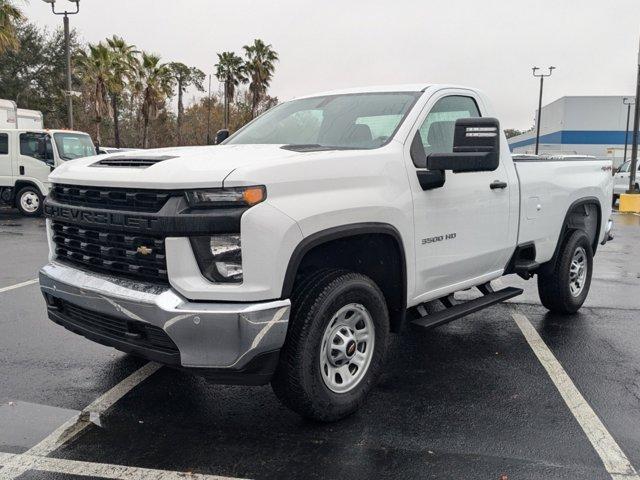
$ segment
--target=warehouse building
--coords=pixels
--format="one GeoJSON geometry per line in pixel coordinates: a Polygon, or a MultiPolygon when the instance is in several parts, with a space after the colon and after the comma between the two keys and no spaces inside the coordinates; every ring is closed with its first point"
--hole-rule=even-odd
{"type": "MultiPolygon", "coordinates": [[[[565,96],[543,107],[541,125],[539,152],[550,154],[573,154],[592,155],[599,158],[613,159],[615,167],[623,163],[627,115],[628,109],[622,100],[633,98],[632,96],[565,96]]],[[[534,153],[535,149],[536,132],[535,128],[520,135],[510,138],[508,142],[513,153],[534,153]]],[[[627,135],[628,147],[627,158],[630,158],[633,123],[633,106],[627,135]]]]}

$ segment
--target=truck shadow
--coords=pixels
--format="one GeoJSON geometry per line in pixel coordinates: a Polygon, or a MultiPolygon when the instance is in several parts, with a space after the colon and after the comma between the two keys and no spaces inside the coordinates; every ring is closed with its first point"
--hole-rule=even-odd
{"type": "MultiPolygon", "coordinates": [[[[55,456],[80,460],[183,471],[195,471],[247,478],[331,478],[347,475],[357,478],[395,478],[399,475],[424,477],[426,467],[445,474],[452,459],[432,452],[448,452],[474,464],[472,472],[484,471],[496,479],[501,469],[494,462],[508,451],[526,465],[527,459],[546,458],[561,462],[564,454],[554,453],[552,438],[561,439],[574,425],[533,355],[502,305],[435,330],[418,332],[408,329],[395,337],[390,348],[386,373],[362,409],[342,422],[323,424],[306,421],[280,405],[268,386],[258,388],[211,385],[201,378],[165,368],[139,386],[116,405],[102,420],[102,426],[92,428],[84,435],[56,452],[55,456]],[[531,451],[531,443],[543,446],[544,453],[531,451]],[[533,420],[538,415],[545,426],[533,420]],[[479,455],[487,458],[478,464],[479,455]]],[[[570,447],[563,448],[566,455],[581,456],[570,447]]]]}

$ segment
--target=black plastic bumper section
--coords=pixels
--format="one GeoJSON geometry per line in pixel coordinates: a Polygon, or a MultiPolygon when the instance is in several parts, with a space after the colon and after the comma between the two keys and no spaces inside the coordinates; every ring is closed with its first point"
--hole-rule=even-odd
{"type": "Polygon", "coordinates": [[[50,320],[75,333],[100,344],[178,369],[201,376],[213,383],[220,384],[247,385],[263,385],[269,383],[275,371],[279,357],[279,349],[258,355],[241,369],[182,367],[178,348],[161,328],[139,321],[125,320],[84,309],[48,294],[44,294],[50,320]]]}

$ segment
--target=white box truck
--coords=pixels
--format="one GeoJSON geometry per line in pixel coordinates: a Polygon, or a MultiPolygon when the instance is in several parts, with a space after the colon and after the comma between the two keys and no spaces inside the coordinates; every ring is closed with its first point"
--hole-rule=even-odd
{"type": "Polygon", "coordinates": [[[0,99],[0,129],[6,129],[17,128],[17,107],[14,101],[9,100],[0,99]]]}
{"type": "Polygon", "coordinates": [[[13,129],[0,129],[0,202],[15,206],[24,216],[36,216],[41,215],[44,197],[49,193],[48,176],[54,169],[68,160],[95,155],[95,147],[89,135],[83,132],[74,131],[12,128],[13,129]]]}

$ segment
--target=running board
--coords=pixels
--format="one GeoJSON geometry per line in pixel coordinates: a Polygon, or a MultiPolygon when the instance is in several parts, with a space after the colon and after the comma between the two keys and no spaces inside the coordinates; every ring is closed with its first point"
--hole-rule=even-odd
{"type": "Polygon", "coordinates": [[[427,329],[433,328],[465,316],[517,296],[523,293],[523,289],[512,287],[508,287],[501,290],[486,294],[476,299],[457,304],[438,312],[424,316],[411,322],[415,326],[427,329]]]}

